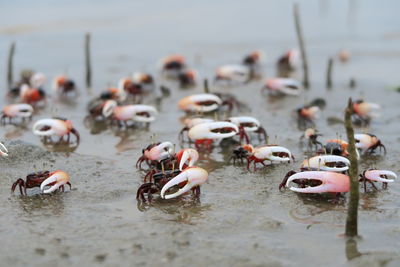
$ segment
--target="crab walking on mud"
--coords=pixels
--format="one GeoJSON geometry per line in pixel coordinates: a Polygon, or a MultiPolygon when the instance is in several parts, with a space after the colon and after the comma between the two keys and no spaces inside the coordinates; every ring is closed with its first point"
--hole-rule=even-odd
{"type": "Polygon", "coordinates": [[[397,175],[394,172],[386,170],[369,169],[360,174],[360,178],[359,181],[363,183],[364,191],[365,192],[367,191],[366,184],[367,182],[372,185],[372,187],[376,190],[378,189],[377,188],[374,183],[375,182],[382,182],[382,188],[386,190],[388,183],[391,183],[395,181],[394,179],[397,179],[397,175]]]}
{"type": "Polygon", "coordinates": [[[34,111],[32,106],[28,104],[23,103],[19,104],[12,104],[7,106],[3,108],[2,112],[0,113],[1,117],[0,116],[0,121],[2,124],[6,124],[6,119],[8,119],[8,123],[12,123],[14,118],[15,119],[20,119],[23,123],[26,119],[30,120],[32,116],[33,111],[34,111]]]}
{"type": "Polygon", "coordinates": [[[147,198],[150,202],[154,193],[160,193],[161,198],[168,199],[174,198],[182,195],[191,190],[196,198],[200,196],[200,186],[205,183],[208,179],[208,172],[200,167],[193,166],[185,169],[182,172],[178,170],[162,172],[154,175],[154,182],[144,184],[140,186],[137,192],[137,199],[143,201],[147,201],[145,196],[147,193],[147,198]],[[166,194],[174,189],[177,189],[177,191],[166,194]]]}
{"type": "Polygon", "coordinates": [[[76,144],[78,145],[80,141],[80,137],[79,133],[73,126],[71,121],[63,118],[54,118],[50,119],[42,119],[36,122],[33,127],[33,133],[39,136],[44,137],[44,142],[47,143],[49,138],[50,138],[52,144],[51,136],[58,136],[59,139],[58,143],[62,143],[64,139],[64,136],[67,136],[67,143],[70,144],[70,135],[73,134],[76,138],[76,144]]]}
{"type": "Polygon", "coordinates": [[[144,123],[148,125],[149,123],[155,121],[155,116],[159,114],[154,107],[147,105],[140,105],[142,104],[132,105],[118,106],[117,102],[113,100],[108,100],[103,107],[102,113],[105,118],[110,118],[111,122],[116,122],[119,126],[123,125],[127,128],[130,121],[135,122],[144,123]]]}
{"type": "Polygon", "coordinates": [[[159,143],[154,143],[149,145],[144,149],[142,151],[142,156],[137,160],[136,164],[136,168],[142,170],[142,163],[145,162],[149,168],[152,168],[156,166],[159,162],[164,161],[167,159],[172,159],[172,158],[174,154],[174,145],[170,142],[157,142],[159,143]]]}
{"type": "Polygon", "coordinates": [[[15,181],[10,189],[13,193],[18,185],[21,195],[27,195],[26,189],[30,188],[39,187],[42,193],[52,193],[58,189],[64,192],[64,186],[68,184],[71,190],[70,176],[67,173],[59,170],[53,172],[46,171],[42,172],[32,173],[26,176],[26,181],[20,178],[15,181]],[[46,189],[49,185],[51,188],[46,189]]]}
{"type": "Polygon", "coordinates": [[[386,147],[382,144],[381,140],[376,137],[375,135],[371,134],[355,134],[354,136],[356,143],[356,148],[360,149],[364,154],[373,154],[379,146],[381,152],[382,147],[384,151],[384,154],[386,154],[386,147]]]}
{"type": "Polygon", "coordinates": [[[269,160],[270,164],[279,163],[288,163],[292,160],[295,160],[292,154],[287,148],[275,145],[265,145],[254,147],[251,145],[244,145],[234,150],[231,159],[233,159],[233,163],[236,164],[236,161],[239,160],[243,161],[243,159],[247,159],[247,169],[250,170],[250,164],[253,163],[254,167],[254,172],[257,168],[255,164],[260,163],[264,166],[268,166],[264,162],[269,160]]]}

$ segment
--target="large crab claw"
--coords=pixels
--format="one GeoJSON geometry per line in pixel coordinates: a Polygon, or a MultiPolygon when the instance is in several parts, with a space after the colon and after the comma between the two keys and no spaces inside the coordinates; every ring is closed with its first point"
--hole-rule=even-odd
{"type": "Polygon", "coordinates": [[[118,105],[116,101],[114,100],[107,100],[104,104],[102,110],[102,112],[103,116],[107,118],[113,114],[114,110],[118,105]]]}
{"type": "Polygon", "coordinates": [[[349,177],[343,174],[333,172],[321,171],[308,171],[304,172],[301,172],[291,175],[288,179],[286,183],[286,187],[295,192],[304,193],[337,193],[348,192],[350,188],[350,184],[349,177]],[[316,186],[303,188],[293,187],[294,186],[289,187],[290,183],[295,180],[306,180],[313,181],[318,180],[321,184],[316,186]]]}
{"type": "Polygon", "coordinates": [[[7,106],[3,109],[3,113],[8,116],[13,117],[28,118],[32,116],[33,111],[34,111],[32,106],[28,104],[22,103],[18,104],[14,104],[7,106]]]}
{"type": "Polygon", "coordinates": [[[254,153],[253,154],[255,158],[268,160],[274,162],[289,162],[293,157],[291,153],[287,148],[279,146],[265,146],[253,148],[251,145],[246,145],[245,144],[244,149],[252,153],[254,153]]]}
{"type": "Polygon", "coordinates": [[[56,119],[41,119],[34,124],[33,128],[33,132],[35,135],[44,136],[48,136],[55,135],[62,136],[68,133],[68,126],[65,121],[60,120],[56,119]]]}
{"type": "Polygon", "coordinates": [[[122,107],[117,108],[115,112],[116,117],[121,120],[126,120],[131,119],[137,122],[144,122],[146,123],[151,122],[155,120],[155,116],[159,114],[158,113],[157,110],[153,107],[148,105],[137,104],[139,105],[130,105],[122,107]]]}
{"type": "Polygon", "coordinates": [[[288,95],[292,95],[296,96],[299,95],[301,88],[301,83],[298,81],[293,79],[287,78],[272,78],[268,79],[264,88],[270,89],[271,93],[279,92],[288,95]]]}
{"type": "Polygon", "coordinates": [[[197,150],[189,148],[185,149],[183,149],[177,153],[177,157],[179,162],[179,170],[182,171],[185,164],[189,167],[192,167],[197,161],[199,157],[197,150]]]}
{"type": "Polygon", "coordinates": [[[347,171],[349,169],[350,161],[346,158],[341,156],[333,155],[319,155],[321,156],[316,156],[309,159],[304,160],[303,165],[302,163],[302,168],[316,170],[339,172],[347,171]]]}
{"type": "Polygon", "coordinates": [[[6,147],[0,142],[0,156],[7,157],[8,155],[8,151],[6,147]]]}
{"type": "Polygon", "coordinates": [[[174,154],[174,145],[170,142],[163,142],[155,146],[148,151],[145,151],[144,154],[149,160],[152,160],[161,161],[169,157],[174,154]]]}
{"type": "Polygon", "coordinates": [[[369,170],[364,173],[365,178],[369,179],[368,180],[386,183],[394,182],[394,179],[398,179],[397,178],[397,176],[394,172],[385,170],[369,170]],[[392,178],[394,178],[393,179],[389,179],[389,177],[392,178]]]}
{"type": "Polygon", "coordinates": [[[68,174],[64,172],[59,170],[52,173],[52,175],[42,182],[40,186],[40,190],[44,193],[51,193],[53,192],[62,186],[66,184],[69,184],[70,179],[68,174]],[[46,186],[52,186],[48,189],[45,189],[46,186]]]}
{"type": "Polygon", "coordinates": [[[239,131],[238,127],[234,124],[229,122],[221,121],[216,122],[202,123],[194,126],[189,130],[188,134],[189,138],[193,140],[210,139],[222,139],[231,137],[237,134],[239,131]]]}
{"type": "Polygon", "coordinates": [[[165,199],[169,199],[174,198],[183,194],[194,188],[199,186],[203,184],[207,181],[208,177],[208,172],[202,168],[196,167],[191,167],[186,169],[163,186],[161,193],[161,197],[165,199]],[[174,186],[181,184],[182,183],[186,183],[184,186],[174,193],[166,195],[167,191],[174,186]]]}
{"type": "Polygon", "coordinates": [[[227,120],[238,126],[242,126],[246,132],[253,132],[258,130],[259,129],[261,124],[260,123],[256,118],[247,116],[241,116],[237,117],[231,117],[227,120]]]}
{"type": "Polygon", "coordinates": [[[192,95],[182,98],[178,103],[178,107],[182,110],[190,112],[210,112],[215,110],[222,105],[222,101],[221,98],[216,95],[212,94],[195,94],[197,95],[192,95]]]}
{"type": "Polygon", "coordinates": [[[353,105],[354,110],[356,114],[363,118],[375,118],[380,116],[380,114],[378,113],[373,112],[381,109],[380,105],[373,103],[365,102],[361,100],[356,102],[353,105]]]}

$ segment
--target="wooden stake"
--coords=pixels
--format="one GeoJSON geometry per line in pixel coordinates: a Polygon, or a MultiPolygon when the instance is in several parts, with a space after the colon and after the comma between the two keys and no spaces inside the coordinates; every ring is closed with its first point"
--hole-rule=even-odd
{"type": "Polygon", "coordinates": [[[90,47],[90,42],[91,38],[90,33],[86,33],[85,36],[85,67],[86,74],[85,72],[86,81],[86,85],[87,89],[90,89],[92,85],[92,73],[91,66],[90,47]]]}
{"type": "Polygon", "coordinates": [[[352,99],[350,98],[348,102],[348,105],[345,111],[345,125],[348,141],[348,148],[350,164],[349,172],[350,182],[350,196],[348,206],[348,210],[346,222],[346,226],[345,235],[349,237],[354,237],[358,235],[358,216],[359,194],[358,167],[358,163],[356,150],[355,145],[354,130],[351,117],[354,112],[352,99]]]}
{"type": "Polygon", "coordinates": [[[15,47],[16,45],[14,41],[13,43],[11,43],[8,56],[8,61],[7,78],[8,88],[11,89],[13,85],[13,59],[15,51],[15,47]]]}
{"type": "Polygon", "coordinates": [[[309,82],[308,65],[306,57],[306,53],[305,49],[304,40],[303,36],[300,22],[300,18],[298,9],[298,3],[295,3],[293,7],[293,14],[295,22],[297,36],[301,52],[302,61],[303,73],[303,84],[305,88],[309,88],[309,82]]]}
{"type": "Polygon", "coordinates": [[[208,94],[210,93],[208,82],[208,79],[204,79],[204,92],[208,94]]]}
{"type": "Polygon", "coordinates": [[[326,75],[326,87],[327,89],[331,89],[332,87],[332,75],[333,61],[334,63],[333,58],[329,58],[328,63],[326,75]]]}

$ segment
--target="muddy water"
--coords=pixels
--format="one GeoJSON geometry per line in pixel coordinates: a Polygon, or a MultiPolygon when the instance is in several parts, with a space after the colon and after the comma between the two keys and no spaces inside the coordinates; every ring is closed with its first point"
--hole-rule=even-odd
{"type": "MultiPolygon", "coordinates": [[[[297,168],[305,154],[297,142],[301,133],[291,115],[293,109],[316,97],[327,99],[327,106],[317,124],[325,139],[344,134],[343,124],[328,124],[327,117],[340,117],[348,97],[363,98],[383,105],[382,115],[367,128],[356,130],[377,134],[389,150],[386,157],[363,158],[360,169],[374,166],[400,173],[397,161],[400,155],[398,93],[387,88],[397,84],[400,54],[397,10],[400,3],[388,1],[383,5],[375,1],[300,1],[302,17],[311,69],[312,88],[299,97],[271,98],[260,94],[261,81],[231,89],[211,87],[213,91],[232,93],[251,106],[251,112],[241,113],[258,117],[274,142],[289,148],[298,160],[294,163],[251,172],[226,164],[232,146],[216,147],[211,155],[202,157],[199,165],[211,171],[209,182],[203,186],[200,201],[194,202],[187,199],[166,201],[156,200],[152,206],[139,206],[134,198],[143,175],[133,167],[143,148],[153,139],[176,141],[182,115],[176,108],[177,100],[186,95],[202,91],[201,87],[189,90],[179,90],[174,83],[158,79],[159,83],[172,87],[172,95],[159,103],[160,114],[157,121],[147,130],[136,129],[126,132],[110,129],[89,129],[84,122],[86,103],[102,90],[133,71],[148,71],[156,75],[156,60],[166,54],[180,52],[187,56],[190,64],[199,71],[201,78],[210,77],[219,64],[237,62],[247,52],[261,47],[266,53],[265,77],[274,76],[274,62],[280,54],[296,45],[290,1],[255,1],[245,4],[223,1],[188,4],[183,1],[170,1],[160,4],[140,2],[84,3],[78,8],[70,1],[62,1],[55,7],[50,1],[42,0],[34,4],[28,1],[4,3],[1,11],[0,50],[5,59],[10,41],[17,40],[15,63],[16,72],[28,67],[46,73],[49,78],[66,71],[81,86],[79,99],[65,103],[53,98],[46,108],[35,114],[34,120],[52,115],[61,115],[70,118],[81,133],[82,143],[74,153],[48,152],[30,130],[32,123],[25,128],[10,125],[0,127],[0,138],[10,149],[10,158],[0,160],[0,235],[3,245],[0,251],[1,265],[30,265],[55,266],[92,264],[99,263],[109,266],[122,265],[159,265],[163,264],[203,266],[207,264],[240,266],[345,265],[397,266],[400,261],[400,228],[399,223],[400,185],[395,183],[386,190],[361,195],[360,216],[360,232],[362,236],[356,245],[348,243],[340,236],[344,231],[346,203],[333,204],[326,199],[316,199],[276,190],[285,172],[297,168]],[[73,190],[64,194],[40,195],[34,188],[27,197],[9,194],[12,181],[33,171],[59,168],[67,171],[72,176],[73,190]],[[82,33],[89,30],[93,33],[94,86],[91,93],[86,92],[83,82],[82,33]],[[324,86],[325,67],[329,56],[334,55],[341,47],[351,51],[351,61],[343,65],[336,61],[334,67],[334,89],[327,91],[324,86]],[[356,88],[348,89],[349,78],[357,80],[356,88]],[[28,16],[32,11],[41,15],[33,19],[28,16]]],[[[156,105],[154,98],[148,97],[144,102],[156,105]]],[[[50,93],[50,81],[46,86],[50,93]]]]}

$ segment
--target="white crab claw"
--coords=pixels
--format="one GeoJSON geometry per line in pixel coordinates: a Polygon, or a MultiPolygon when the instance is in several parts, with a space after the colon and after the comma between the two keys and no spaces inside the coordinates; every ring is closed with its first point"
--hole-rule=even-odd
{"type": "Polygon", "coordinates": [[[147,105],[127,105],[125,106],[121,106],[115,107],[113,113],[115,118],[119,120],[128,121],[126,120],[131,120],[139,122],[145,122],[147,123],[151,122],[155,120],[155,116],[159,113],[157,111],[154,107],[147,105]]]}
{"type": "Polygon", "coordinates": [[[64,121],[56,119],[42,119],[38,121],[33,125],[33,132],[35,135],[44,136],[56,135],[61,136],[65,135],[68,131],[68,127],[66,123],[64,121]]]}
{"type": "Polygon", "coordinates": [[[246,145],[246,150],[251,151],[256,158],[261,159],[268,160],[274,162],[288,162],[291,160],[292,156],[291,152],[286,148],[278,146],[262,146],[254,148],[252,146],[246,145]],[[281,153],[283,153],[283,156],[279,155],[281,153]],[[274,153],[278,153],[278,155],[275,155],[274,154],[274,153]]]}
{"type": "Polygon", "coordinates": [[[59,187],[68,183],[70,179],[68,174],[62,171],[57,171],[52,174],[52,175],[42,182],[40,186],[40,190],[44,193],[49,193],[53,192],[59,188],[59,187]],[[47,186],[50,185],[52,186],[48,189],[45,189],[46,185],[47,186]]]}
{"type": "Polygon", "coordinates": [[[349,169],[350,161],[346,158],[341,156],[333,155],[322,155],[320,156],[316,156],[309,159],[304,160],[302,167],[320,170],[324,171],[341,172],[345,171],[349,169]],[[330,163],[341,163],[345,165],[346,166],[340,167],[328,167],[330,166],[326,165],[330,163]]]}
{"type": "Polygon", "coordinates": [[[238,127],[242,125],[249,125],[243,127],[246,132],[253,132],[259,129],[260,125],[261,125],[259,121],[256,118],[247,116],[241,116],[237,117],[231,117],[227,120],[238,126],[238,127]]]}
{"type": "Polygon", "coordinates": [[[0,142],[0,156],[7,157],[8,155],[8,151],[6,147],[0,142]]]}
{"type": "Polygon", "coordinates": [[[114,111],[114,109],[118,106],[116,101],[112,100],[107,100],[104,105],[102,111],[103,116],[107,118],[107,117],[111,116],[114,111]]]}
{"type": "Polygon", "coordinates": [[[222,104],[222,100],[217,95],[211,94],[195,94],[197,95],[192,95],[182,98],[178,103],[178,107],[182,110],[192,112],[210,112],[216,110],[222,104]]]}
{"type": "Polygon", "coordinates": [[[44,74],[42,73],[35,73],[31,76],[30,81],[30,85],[34,88],[38,88],[43,85],[46,81],[46,78],[44,74]]]}
{"type": "Polygon", "coordinates": [[[286,187],[295,192],[304,193],[323,193],[332,192],[336,193],[347,192],[349,191],[350,185],[349,177],[346,175],[334,172],[322,171],[306,171],[304,172],[296,173],[289,177],[286,183],[286,187]],[[290,186],[289,188],[290,183],[295,180],[302,180],[300,179],[307,180],[316,180],[321,181],[321,185],[316,186],[312,187],[301,188],[290,186]]]}
{"type": "Polygon", "coordinates": [[[7,106],[3,108],[3,113],[10,117],[17,117],[24,118],[28,118],[32,115],[33,111],[33,107],[31,105],[23,103],[19,103],[21,104],[14,104],[7,106]]]}
{"type": "Polygon", "coordinates": [[[388,183],[394,182],[394,178],[395,179],[397,179],[397,175],[394,172],[385,170],[370,170],[365,172],[365,177],[370,180],[373,181],[388,183]],[[386,178],[380,177],[384,175],[388,177],[388,178],[386,178]],[[387,179],[389,178],[393,178],[393,179],[387,179]]]}
{"type": "Polygon", "coordinates": [[[186,169],[163,186],[161,193],[161,197],[165,199],[169,199],[174,198],[183,194],[195,187],[203,184],[207,181],[208,177],[208,172],[202,168],[196,167],[192,167],[186,169]],[[166,191],[172,187],[178,185],[183,182],[187,182],[185,186],[181,188],[176,192],[165,196],[166,191]]]}
{"type": "Polygon", "coordinates": [[[287,78],[269,78],[271,79],[267,79],[266,86],[272,93],[275,92],[279,92],[288,95],[292,95],[296,96],[299,95],[301,88],[301,83],[298,81],[293,79],[287,78]]]}
{"type": "Polygon", "coordinates": [[[235,124],[228,122],[222,121],[218,121],[216,122],[202,123],[194,126],[189,130],[188,134],[189,138],[193,140],[210,139],[222,139],[231,137],[235,135],[239,132],[238,128],[235,124]],[[219,132],[219,131],[223,131],[224,132],[219,132]]]}
{"type": "Polygon", "coordinates": [[[192,167],[197,161],[199,157],[197,150],[189,148],[188,149],[184,149],[179,165],[179,170],[183,171],[183,167],[186,162],[189,161],[187,165],[189,166],[187,167],[192,167]]]}
{"type": "Polygon", "coordinates": [[[251,75],[249,68],[243,65],[236,64],[234,65],[225,65],[218,68],[217,67],[216,73],[217,77],[223,78],[227,80],[230,80],[240,82],[246,82],[250,77],[250,73],[251,75]]]}

